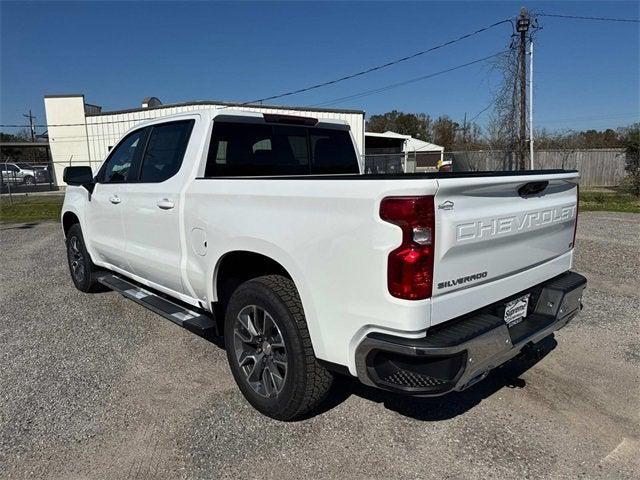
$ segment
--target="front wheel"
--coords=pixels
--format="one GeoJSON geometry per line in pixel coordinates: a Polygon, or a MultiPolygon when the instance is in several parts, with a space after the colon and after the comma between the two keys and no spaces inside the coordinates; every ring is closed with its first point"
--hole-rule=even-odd
{"type": "Polygon", "coordinates": [[[98,269],[93,263],[86,249],[81,229],[79,224],[73,224],[67,233],[66,238],[67,255],[69,268],[72,280],[77,289],[84,292],[92,292],[99,291],[101,288],[97,280],[98,269]]]}
{"type": "Polygon", "coordinates": [[[248,281],[239,286],[230,299],[226,312],[224,337],[227,355],[232,373],[242,393],[252,406],[269,417],[280,420],[294,420],[308,413],[324,400],[333,380],[332,374],[319,364],[314,354],[301,302],[294,283],[288,278],[277,275],[268,275],[248,281]]]}

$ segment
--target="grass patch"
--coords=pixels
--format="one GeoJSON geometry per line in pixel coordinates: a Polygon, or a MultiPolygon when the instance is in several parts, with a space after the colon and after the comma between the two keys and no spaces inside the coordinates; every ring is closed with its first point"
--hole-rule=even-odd
{"type": "Polygon", "coordinates": [[[640,213],[640,198],[627,193],[622,193],[613,189],[590,190],[580,189],[580,194],[579,205],[580,211],[604,211],[619,212],[640,213]]]}
{"type": "Polygon", "coordinates": [[[14,195],[11,200],[7,195],[3,195],[0,199],[0,222],[5,223],[23,223],[35,221],[54,220],[59,222],[64,195],[14,195]]]}

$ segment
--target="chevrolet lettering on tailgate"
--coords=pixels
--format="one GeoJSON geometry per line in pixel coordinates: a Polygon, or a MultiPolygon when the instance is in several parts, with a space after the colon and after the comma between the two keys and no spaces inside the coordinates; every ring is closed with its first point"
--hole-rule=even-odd
{"type": "Polygon", "coordinates": [[[462,242],[477,239],[485,239],[503,235],[508,235],[532,230],[555,223],[561,223],[573,219],[576,214],[576,204],[561,206],[524,213],[523,215],[513,215],[459,224],[456,227],[456,242],[462,242]]]}

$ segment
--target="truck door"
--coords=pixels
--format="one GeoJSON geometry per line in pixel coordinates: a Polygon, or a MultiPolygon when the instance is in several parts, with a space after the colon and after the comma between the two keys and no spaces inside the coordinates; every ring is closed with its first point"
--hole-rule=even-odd
{"type": "Polygon", "coordinates": [[[135,165],[139,163],[139,159],[142,154],[148,130],[143,128],[129,134],[114,148],[96,176],[96,184],[87,206],[87,225],[89,234],[87,238],[94,252],[103,261],[130,273],[131,269],[125,255],[125,235],[123,225],[123,210],[128,202],[127,191],[135,165]]]}
{"type": "Polygon", "coordinates": [[[149,136],[139,169],[137,181],[131,184],[123,214],[123,221],[126,241],[126,255],[134,273],[148,281],[183,294],[181,267],[182,250],[181,241],[180,213],[181,191],[185,183],[184,175],[179,175],[195,119],[188,119],[163,123],[150,126],[149,136]]]}

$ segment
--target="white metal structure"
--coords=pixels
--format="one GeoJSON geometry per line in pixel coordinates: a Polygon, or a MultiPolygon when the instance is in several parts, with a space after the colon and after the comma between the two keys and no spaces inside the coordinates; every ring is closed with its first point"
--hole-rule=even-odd
{"type": "Polygon", "coordinates": [[[415,166],[416,159],[420,154],[431,153],[439,154],[438,168],[444,161],[444,147],[412,137],[413,136],[400,134],[392,131],[387,131],[383,133],[371,132],[365,132],[365,137],[371,137],[393,139],[402,141],[402,153],[404,154],[403,171],[408,173],[415,171],[409,168],[408,169],[410,160],[414,163],[414,167],[416,172],[432,171],[437,169],[420,168],[415,166]]]}
{"type": "MultiPolygon", "coordinates": [[[[562,326],[579,311],[582,276],[566,273],[571,269],[577,212],[577,173],[562,171],[381,176],[354,175],[211,177],[205,172],[219,158],[209,147],[220,115],[239,117],[238,125],[265,122],[259,113],[207,109],[180,114],[138,125],[162,125],[168,121],[195,121],[181,166],[175,175],[159,183],[96,183],[91,187],[69,186],[63,208],[63,223],[70,246],[70,266],[74,261],[70,229],[76,221],[82,230],[87,253],[94,264],[205,311],[215,311],[214,305],[224,299],[221,276],[230,255],[250,255],[244,271],[234,272],[241,279],[266,266],[295,286],[287,295],[299,296],[315,358],[341,366],[366,383],[410,393],[433,394],[466,387],[485,376],[487,372],[520,352],[522,348],[562,326]],[[437,363],[414,368],[390,357],[395,352],[404,357],[420,353],[437,363]],[[455,374],[441,373],[453,358],[462,363],[455,374]],[[461,321],[469,322],[463,333],[458,332],[461,321]]],[[[344,122],[325,122],[323,128],[343,128],[344,122]]]]}
{"type": "Polygon", "coordinates": [[[44,99],[51,153],[54,162],[57,181],[62,184],[62,173],[65,166],[72,165],[92,165],[95,169],[103,161],[109,150],[125,132],[144,121],[156,118],[204,109],[232,108],[236,110],[312,117],[320,119],[337,119],[345,121],[350,127],[359,153],[364,154],[364,111],[358,110],[304,108],[287,106],[247,105],[217,101],[204,101],[162,105],[144,99],[143,105],[150,105],[146,107],[99,113],[94,105],[86,108],[83,94],[72,95],[47,95],[44,99]]]}
{"type": "Polygon", "coordinates": [[[534,168],[534,141],[533,118],[533,40],[530,43],[530,71],[529,90],[530,94],[529,109],[529,130],[530,164],[530,169],[533,170],[534,168]]]}
{"type": "Polygon", "coordinates": [[[433,152],[439,152],[442,154],[444,151],[444,147],[442,146],[411,137],[409,137],[404,147],[404,151],[408,153],[433,152]]]}

